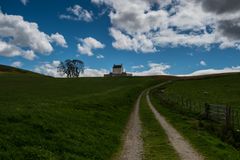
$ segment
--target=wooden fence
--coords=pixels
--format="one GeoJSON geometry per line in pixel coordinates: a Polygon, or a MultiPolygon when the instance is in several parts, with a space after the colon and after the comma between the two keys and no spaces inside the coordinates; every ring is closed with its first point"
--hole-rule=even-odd
{"type": "Polygon", "coordinates": [[[232,108],[228,106],[221,105],[207,104],[206,102],[205,106],[205,110],[204,114],[206,119],[209,120],[213,121],[213,122],[221,124],[226,130],[234,129],[234,119],[233,112],[234,112],[232,108]]]}
{"type": "Polygon", "coordinates": [[[200,115],[205,119],[215,123],[219,124],[225,128],[225,129],[230,130],[240,131],[240,115],[238,110],[234,110],[231,106],[212,104],[210,104],[203,102],[197,102],[187,98],[181,97],[183,96],[173,95],[166,95],[162,92],[159,92],[159,96],[162,101],[169,104],[177,110],[185,114],[191,114],[200,115]]]}

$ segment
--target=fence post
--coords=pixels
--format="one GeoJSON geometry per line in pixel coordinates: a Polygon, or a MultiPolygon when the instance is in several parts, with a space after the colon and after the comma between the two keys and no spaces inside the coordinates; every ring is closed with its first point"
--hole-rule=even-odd
{"type": "Polygon", "coordinates": [[[200,113],[204,112],[204,108],[203,103],[199,102],[198,109],[200,113]]]}
{"type": "Polygon", "coordinates": [[[184,100],[182,96],[181,95],[182,107],[184,104],[184,100]]]}
{"type": "Polygon", "coordinates": [[[231,118],[232,122],[231,120],[232,129],[235,130],[235,123],[236,125],[235,120],[235,112],[232,108],[231,111],[232,115],[231,113],[232,117],[231,115],[232,119],[231,118]]]}
{"type": "Polygon", "coordinates": [[[190,108],[190,113],[192,113],[192,103],[191,98],[189,102],[190,108]]]}
{"type": "Polygon", "coordinates": [[[195,109],[196,103],[194,101],[192,104],[192,112],[195,113],[195,109]]]}
{"type": "Polygon", "coordinates": [[[226,105],[225,112],[225,129],[228,130],[232,129],[232,123],[231,125],[232,119],[232,111],[231,107],[227,106],[226,105]]]}
{"type": "Polygon", "coordinates": [[[205,103],[205,117],[208,121],[210,118],[210,105],[207,103],[205,103]]]}
{"type": "Polygon", "coordinates": [[[235,128],[238,129],[239,129],[239,112],[235,110],[236,116],[235,122],[236,122],[235,128]]]}
{"type": "Polygon", "coordinates": [[[190,110],[189,109],[189,99],[186,99],[186,111],[190,110]]]}

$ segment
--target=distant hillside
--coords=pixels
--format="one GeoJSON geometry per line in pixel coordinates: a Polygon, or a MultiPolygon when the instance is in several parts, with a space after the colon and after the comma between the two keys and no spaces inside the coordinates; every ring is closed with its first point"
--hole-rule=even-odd
{"type": "Polygon", "coordinates": [[[0,74],[3,73],[11,73],[26,74],[36,75],[41,76],[39,75],[43,76],[43,75],[30,71],[25,70],[9,66],[3,65],[0,64],[0,74]]]}
{"type": "Polygon", "coordinates": [[[188,80],[201,79],[207,79],[211,78],[209,79],[215,78],[226,77],[226,76],[230,77],[236,75],[240,75],[240,72],[231,72],[227,73],[223,73],[211,74],[203,75],[189,76],[179,76],[177,77],[184,80],[188,80]]]}
{"type": "Polygon", "coordinates": [[[172,97],[178,95],[180,95],[185,98],[190,99],[194,102],[205,102],[213,104],[219,104],[228,105],[233,107],[240,111],[240,73],[225,73],[223,74],[208,75],[202,76],[188,77],[184,78],[180,78],[180,80],[173,83],[169,85],[165,91],[166,94],[171,96],[172,97]]]}

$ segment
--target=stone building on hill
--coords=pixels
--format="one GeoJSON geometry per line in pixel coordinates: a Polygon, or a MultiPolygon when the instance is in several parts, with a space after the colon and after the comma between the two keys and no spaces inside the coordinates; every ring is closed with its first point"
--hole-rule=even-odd
{"type": "Polygon", "coordinates": [[[112,72],[108,74],[105,74],[104,77],[111,77],[126,76],[131,76],[133,75],[125,72],[124,73],[124,69],[122,64],[120,65],[118,65],[114,64],[112,70],[112,72]]]}

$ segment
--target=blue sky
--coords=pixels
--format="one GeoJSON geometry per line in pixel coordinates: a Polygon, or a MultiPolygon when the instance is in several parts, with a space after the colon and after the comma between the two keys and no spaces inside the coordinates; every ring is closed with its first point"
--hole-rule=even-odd
{"type": "Polygon", "coordinates": [[[56,69],[58,62],[67,59],[80,59],[84,61],[87,69],[86,76],[100,76],[104,73],[110,70],[113,64],[123,64],[127,72],[133,72],[137,75],[164,74],[182,75],[191,74],[195,72],[208,73],[231,71],[240,71],[240,53],[239,49],[240,39],[239,33],[235,34],[229,31],[235,29],[237,33],[239,25],[236,25],[234,20],[240,17],[234,17],[229,20],[229,14],[236,15],[236,11],[230,8],[226,8],[226,11],[219,13],[217,9],[209,7],[205,10],[204,6],[208,5],[206,1],[198,2],[186,0],[153,0],[149,1],[141,0],[134,0],[130,2],[126,0],[119,1],[109,0],[60,0],[51,0],[47,1],[33,0],[26,1],[22,0],[1,0],[0,39],[0,64],[13,65],[18,67],[51,75],[57,76],[56,69]],[[39,34],[43,33],[43,37],[37,36],[32,40],[31,34],[35,33],[39,34]],[[33,21],[38,27],[27,28],[33,21]],[[6,28],[9,28],[15,32],[7,33],[6,28]],[[230,28],[224,27],[230,23],[234,28],[230,28]],[[31,54],[26,54],[26,51],[31,52],[31,54]],[[13,16],[19,16],[15,19],[13,16]]]}

